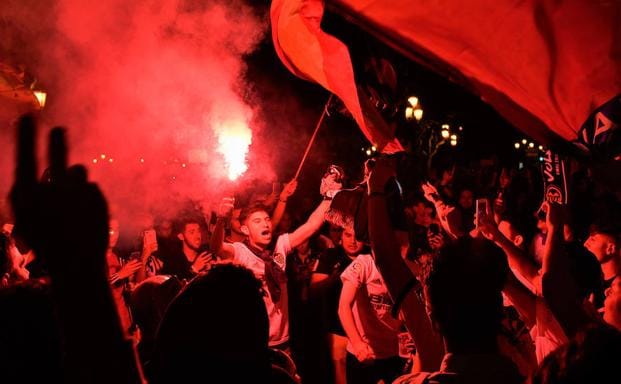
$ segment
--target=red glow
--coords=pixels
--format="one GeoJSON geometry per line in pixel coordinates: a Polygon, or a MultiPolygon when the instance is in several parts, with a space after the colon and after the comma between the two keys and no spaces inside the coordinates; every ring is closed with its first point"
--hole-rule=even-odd
{"type": "MultiPolygon", "coordinates": [[[[33,33],[15,41],[29,41],[22,47],[9,47],[21,58],[32,59],[24,64],[46,87],[54,102],[47,105],[43,111],[49,121],[67,126],[72,140],[72,162],[88,162],[93,169],[90,175],[102,188],[107,197],[119,206],[128,207],[124,212],[149,206],[169,210],[161,191],[171,191],[171,180],[175,180],[172,195],[178,198],[202,198],[216,192],[222,180],[239,178],[247,169],[246,158],[252,136],[249,126],[261,128],[261,121],[256,123],[243,75],[245,69],[244,56],[252,52],[265,35],[269,21],[256,13],[247,0],[201,1],[170,0],[83,2],[72,0],[56,0],[33,7],[31,2],[10,0],[0,13],[20,28],[12,31],[16,36],[31,27],[33,33]],[[187,155],[198,148],[209,155],[199,163],[187,155]],[[181,167],[184,173],[173,179],[181,167]]],[[[271,173],[264,164],[262,172],[271,173]]]]}

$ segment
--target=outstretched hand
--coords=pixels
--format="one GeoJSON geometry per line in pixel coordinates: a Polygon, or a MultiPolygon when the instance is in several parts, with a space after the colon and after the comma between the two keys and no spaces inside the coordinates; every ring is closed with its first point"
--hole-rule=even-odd
{"type": "Polygon", "coordinates": [[[490,212],[485,212],[481,211],[475,213],[475,226],[488,240],[495,241],[502,235],[499,230],[498,226],[494,220],[493,214],[490,214],[490,212]]]}
{"type": "Polygon", "coordinates": [[[218,207],[218,209],[216,213],[217,217],[229,219],[232,217],[233,209],[234,211],[235,198],[231,197],[224,197],[221,201],[218,207]]]}
{"type": "Polygon", "coordinates": [[[323,177],[321,181],[320,190],[320,194],[325,197],[333,197],[335,193],[342,189],[342,184],[336,181],[337,176],[333,174],[329,174],[323,177]]]}
{"type": "Polygon", "coordinates": [[[568,214],[566,208],[560,204],[546,201],[542,203],[541,210],[546,213],[546,224],[549,229],[558,229],[563,227],[568,221],[568,214]]]}
{"type": "Polygon", "coordinates": [[[67,278],[82,276],[91,280],[94,274],[106,279],[105,256],[108,244],[108,213],[106,201],[96,185],[88,182],[86,169],[82,166],[67,167],[67,151],[65,133],[63,128],[54,128],[50,134],[48,150],[49,179],[41,182],[37,181],[36,139],[38,134],[34,117],[26,114],[18,121],[17,160],[14,183],[11,190],[10,198],[15,218],[15,235],[23,240],[46,264],[55,283],[65,282],[67,278]]]}
{"type": "Polygon", "coordinates": [[[428,201],[435,204],[435,202],[439,199],[439,195],[437,190],[435,186],[428,182],[421,184],[422,191],[423,189],[424,196],[428,201]]]}
{"type": "Polygon", "coordinates": [[[281,201],[285,201],[291,196],[295,193],[298,184],[297,179],[293,179],[287,183],[284,187],[279,197],[281,201]]]}

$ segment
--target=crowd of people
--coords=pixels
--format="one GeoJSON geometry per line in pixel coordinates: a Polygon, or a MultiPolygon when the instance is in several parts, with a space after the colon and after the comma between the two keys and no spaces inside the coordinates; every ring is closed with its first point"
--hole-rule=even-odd
{"type": "Polygon", "coordinates": [[[19,120],[15,179],[10,195],[12,215],[3,225],[0,237],[0,363],[3,383],[57,382],[154,383],[200,382],[321,383],[547,383],[618,382],[616,364],[621,358],[621,203],[617,194],[594,182],[586,166],[575,167],[569,178],[569,205],[543,201],[541,176],[535,166],[519,169],[492,161],[457,165],[453,159],[435,162],[425,175],[410,175],[398,170],[399,156],[380,156],[361,166],[364,177],[353,182],[339,166],[331,166],[310,198],[317,202],[312,211],[289,201],[300,192],[294,179],[269,196],[257,196],[242,203],[231,196],[221,199],[216,210],[196,209],[170,217],[152,217],[126,245],[118,244],[124,225],[119,215],[109,214],[106,200],[82,166],[68,166],[64,129],[53,129],[49,141],[49,163],[44,178],[37,177],[35,146],[37,127],[32,115],[19,120]]]}

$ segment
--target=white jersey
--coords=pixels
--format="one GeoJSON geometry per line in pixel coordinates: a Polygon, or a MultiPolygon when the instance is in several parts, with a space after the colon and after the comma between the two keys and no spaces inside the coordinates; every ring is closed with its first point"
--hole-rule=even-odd
{"type": "Polygon", "coordinates": [[[275,303],[267,286],[265,274],[265,262],[259,257],[254,254],[245,244],[237,242],[232,244],[235,250],[234,261],[252,271],[256,278],[260,280],[265,294],[263,298],[265,303],[269,320],[269,346],[279,345],[289,340],[288,300],[286,275],[285,272],[287,255],[292,251],[289,240],[289,234],[284,234],[278,237],[272,256],[275,264],[283,271],[281,279],[278,283],[281,293],[278,301],[275,303]]]}
{"type": "MultiPolygon", "coordinates": [[[[357,257],[345,270],[341,276],[342,281],[347,281],[355,284],[358,289],[352,309],[355,325],[361,337],[371,348],[378,359],[382,359],[397,356],[399,351],[398,336],[402,322],[392,317],[392,311],[393,303],[382,277],[371,255],[365,254],[357,257]]],[[[347,350],[353,354],[352,343],[348,341],[347,350]]]]}

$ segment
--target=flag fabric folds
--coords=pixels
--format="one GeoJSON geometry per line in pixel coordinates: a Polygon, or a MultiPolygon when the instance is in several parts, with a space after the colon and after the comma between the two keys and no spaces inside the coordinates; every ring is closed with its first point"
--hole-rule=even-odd
{"type": "Polygon", "coordinates": [[[301,78],[318,83],[341,99],[368,140],[384,153],[394,153],[403,149],[395,138],[392,130],[368,101],[359,99],[363,94],[358,91],[348,47],[339,40],[321,29],[320,25],[324,10],[323,0],[273,0],[271,8],[272,36],[277,54],[283,63],[292,73],[301,78]]]}
{"type": "MultiPolygon", "coordinates": [[[[592,146],[594,128],[590,127],[590,136],[579,131],[589,118],[593,120],[595,111],[605,104],[614,105],[621,95],[621,2],[602,0],[535,0],[527,1],[505,0],[470,0],[466,2],[450,0],[327,0],[330,10],[342,14],[386,43],[437,71],[455,79],[480,96],[517,127],[544,143],[551,136],[569,141],[589,139],[592,146]]],[[[595,115],[595,123],[619,130],[618,123],[613,120],[616,113],[605,112],[609,122],[595,115]]]]}

